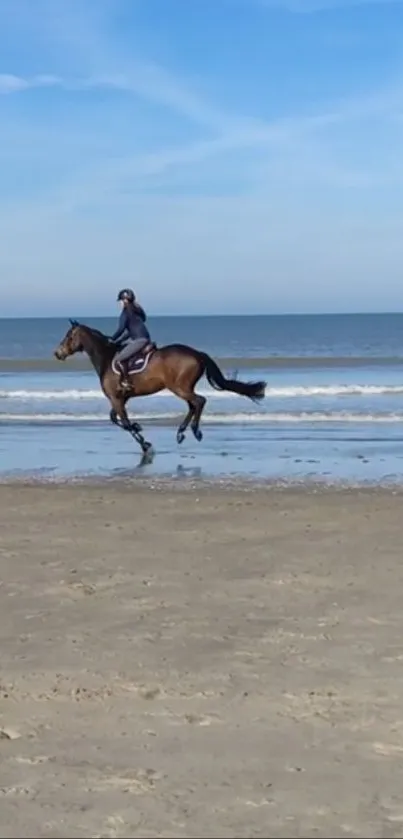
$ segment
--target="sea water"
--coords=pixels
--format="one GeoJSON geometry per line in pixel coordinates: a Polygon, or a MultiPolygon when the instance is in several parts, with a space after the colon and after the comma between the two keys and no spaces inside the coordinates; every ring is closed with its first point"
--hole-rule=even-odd
{"type": "MultiPolygon", "coordinates": [[[[141,422],[145,435],[157,450],[155,460],[141,470],[141,475],[178,477],[241,476],[279,480],[307,480],[400,483],[403,465],[403,315],[327,315],[323,316],[190,317],[149,319],[152,336],[161,345],[173,342],[189,344],[212,354],[226,374],[248,379],[264,378],[268,383],[265,400],[260,406],[234,394],[213,391],[203,378],[196,389],[208,399],[202,422],[204,440],[199,444],[189,432],[182,446],[176,445],[176,430],[188,406],[167,392],[131,401],[129,412],[141,422]]],[[[93,370],[74,359],[58,364],[52,354],[68,327],[68,322],[60,319],[0,320],[0,476],[56,477],[136,474],[140,453],[130,436],[109,424],[109,407],[93,370]]],[[[84,321],[110,335],[115,326],[115,320],[88,318],[84,321]]]]}

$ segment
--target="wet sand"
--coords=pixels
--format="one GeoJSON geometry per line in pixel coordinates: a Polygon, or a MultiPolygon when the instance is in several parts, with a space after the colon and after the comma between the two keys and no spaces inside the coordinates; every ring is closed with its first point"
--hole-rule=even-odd
{"type": "Polygon", "coordinates": [[[265,837],[318,836],[403,837],[403,493],[384,490],[228,489],[211,486],[154,488],[113,483],[101,485],[0,486],[1,632],[0,723],[0,837],[265,837]]]}

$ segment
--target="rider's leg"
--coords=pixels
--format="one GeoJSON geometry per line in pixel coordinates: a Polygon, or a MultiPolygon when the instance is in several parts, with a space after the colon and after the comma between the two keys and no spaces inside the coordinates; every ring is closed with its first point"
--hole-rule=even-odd
{"type": "Polygon", "coordinates": [[[126,346],[117,354],[116,359],[118,363],[120,371],[120,385],[124,388],[130,387],[130,384],[128,380],[128,367],[130,359],[141,351],[148,343],[147,339],[139,338],[128,342],[126,346]]]}

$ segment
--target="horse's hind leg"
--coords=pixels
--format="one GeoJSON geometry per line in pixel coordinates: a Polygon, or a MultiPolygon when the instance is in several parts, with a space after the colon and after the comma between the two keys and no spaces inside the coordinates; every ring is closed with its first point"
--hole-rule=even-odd
{"type": "Polygon", "coordinates": [[[179,426],[177,432],[177,440],[178,444],[181,444],[185,438],[185,433],[192,419],[194,412],[194,408],[190,401],[187,399],[188,405],[188,412],[187,414],[179,426]]]}
{"type": "Polygon", "coordinates": [[[198,441],[202,441],[202,433],[200,430],[199,425],[202,412],[206,403],[206,399],[192,391],[186,393],[183,391],[175,388],[173,391],[176,395],[186,400],[189,407],[188,413],[180,425],[177,432],[177,440],[179,444],[184,441],[186,430],[190,424],[191,429],[195,437],[198,441]]]}
{"type": "Polygon", "coordinates": [[[191,422],[191,429],[197,441],[201,442],[203,435],[199,427],[202,413],[206,404],[206,399],[198,394],[195,393],[193,399],[194,405],[194,409],[193,416],[191,422]]]}
{"type": "Polygon", "coordinates": [[[165,380],[166,386],[177,396],[187,402],[188,408],[188,412],[178,429],[177,435],[177,439],[180,444],[183,441],[187,427],[190,425],[193,432],[197,440],[201,440],[202,436],[199,427],[200,417],[206,401],[204,398],[195,393],[194,388],[204,372],[204,367],[198,358],[192,358],[178,374],[171,378],[165,380]]]}

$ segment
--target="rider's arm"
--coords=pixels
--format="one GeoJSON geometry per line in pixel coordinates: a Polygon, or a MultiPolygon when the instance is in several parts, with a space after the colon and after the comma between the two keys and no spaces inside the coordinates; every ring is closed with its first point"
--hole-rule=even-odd
{"type": "Polygon", "coordinates": [[[112,341],[116,341],[122,338],[125,334],[127,330],[127,313],[125,309],[123,309],[119,319],[118,327],[114,334],[110,337],[112,341]]]}

